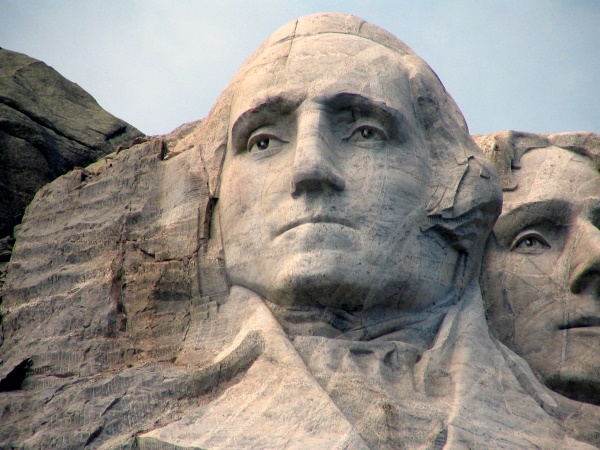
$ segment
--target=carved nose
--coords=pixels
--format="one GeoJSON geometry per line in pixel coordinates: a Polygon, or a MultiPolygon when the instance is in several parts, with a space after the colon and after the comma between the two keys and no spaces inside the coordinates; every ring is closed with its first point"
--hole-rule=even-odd
{"type": "Polygon", "coordinates": [[[570,288],[571,292],[578,294],[582,294],[586,293],[600,297],[600,230],[590,223],[586,221],[581,225],[579,239],[575,248],[571,261],[570,288]]]}
{"type": "Polygon", "coordinates": [[[310,117],[299,126],[299,135],[294,158],[291,186],[291,194],[294,198],[299,196],[303,193],[344,191],[345,187],[345,181],[338,171],[335,156],[328,143],[327,135],[320,129],[322,125],[318,117],[310,117]]]}

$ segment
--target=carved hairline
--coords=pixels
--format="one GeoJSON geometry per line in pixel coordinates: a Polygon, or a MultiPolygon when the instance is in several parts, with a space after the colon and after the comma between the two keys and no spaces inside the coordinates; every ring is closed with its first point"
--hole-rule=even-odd
{"type": "Polygon", "coordinates": [[[590,159],[595,168],[600,171],[600,135],[589,132],[571,132],[552,134],[538,134],[507,130],[484,136],[474,136],[475,140],[485,154],[494,164],[500,176],[503,191],[514,191],[519,187],[512,170],[518,169],[522,156],[529,151],[540,148],[557,147],[570,151],[590,159]]]}

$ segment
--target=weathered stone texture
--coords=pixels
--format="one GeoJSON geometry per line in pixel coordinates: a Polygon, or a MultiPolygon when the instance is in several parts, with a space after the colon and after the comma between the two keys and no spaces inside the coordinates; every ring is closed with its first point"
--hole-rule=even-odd
{"type": "Polygon", "coordinates": [[[191,322],[208,315],[210,298],[199,295],[198,274],[198,229],[204,226],[206,208],[198,207],[208,202],[208,188],[198,149],[193,149],[165,161],[167,146],[164,139],[157,139],[108,156],[85,169],[76,169],[43,188],[29,207],[8,272],[2,306],[4,318],[0,387],[2,391],[0,447],[20,444],[28,448],[80,448],[85,444],[132,445],[132,432],[151,428],[162,416],[169,417],[186,404],[183,393],[204,389],[200,380],[185,378],[186,368],[176,368],[172,362],[179,352],[191,322]]]}
{"type": "MultiPolygon", "coordinates": [[[[273,34],[242,67],[203,122],[186,124],[166,137],[157,137],[108,155],[84,169],[77,168],[42,188],[28,208],[19,231],[4,285],[0,342],[0,448],[127,448],[172,450],[209,448],[422,449],[597,449],[598,407],[550,391],[526,357],[490,335],[478,279],[484,244],[501,207],[500,183],[514,186],[509,169],[495,170],[469,135],[463,116],[433,71],[401,41],[357,17],[343,14],[318,14],[296,20],[273,34]]],[[[552,143],[573,150],[598,138],[557,135],[552,143]]],[[[591,206],[597,205],[597,184],[580,182],[579,171],[572,185],[587,185],[591,206]]],[[[520,235],[512,249],[531,244],[537,235],[520,235]]],[[[490,137],[478,140],[483,148],[503,142],[490,137]]],[[[555,138],[527,136],[527,146],[555,138]]],[[[512,155],[497,155],[492,160],[512,164],[512,155]]],[[[588,299],[597,302],[598,284],[594,282],[588,299]]],[[[599,217],[588,213],[572,223],[599,217]]],[[[598,232],[596,219],[585,233],[598,232]]],[[[0,242],[0,254],[12,242],[0,242]]],[[[598,174],[588,167],[589,179],[598,174]]]]}

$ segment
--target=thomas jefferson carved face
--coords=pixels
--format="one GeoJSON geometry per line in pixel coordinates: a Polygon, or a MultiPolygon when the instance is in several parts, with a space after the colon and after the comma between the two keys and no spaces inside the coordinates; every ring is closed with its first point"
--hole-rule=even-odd
{"type": "Polygon", "coordinates": [[[400,55],[372,41],[351,35],[323,34],[295,40],[288,55],[282,44],[271,46],[257,60],[236,90],[231,110],[229,140],[219,195],[219,210],[227,271],[232,283],[248,287],[272,302],[289,306],[321,306],[356,311],[382,306],[408,311],[423,311],[451,288],[457,252],[435,233],[422,234],[419,227],[425,220],[432,172],[423,129],[416,120],[408,79],[409,71],[400,55]]]}
{"type": "Polygon", "coordinates": [[[558,147],[529,150],[521,157],[520,169],[513,171],[519,186],[514,192],[505,192],[503,212],[494,229],[494,239],[490,240],[484,265],[484,288],[489,317],[498,337],[527,361],[535,372],[552,388],[572,398],[599,403],[600,399],[600,233],[600,176],[589,159],[558,147]]]}

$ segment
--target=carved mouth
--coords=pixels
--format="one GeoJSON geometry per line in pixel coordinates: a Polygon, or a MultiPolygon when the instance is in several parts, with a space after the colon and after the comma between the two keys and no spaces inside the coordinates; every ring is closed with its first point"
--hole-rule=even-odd
{"type": "Polygon", "coordinates": [[[315,216],[313,217],[303,218],[295,220],[289,223],[278,230],[277,235],[280,235],[292,229],[305,224],[324,224],[328,223],[342,225],[356,230],[356,226],[349,220],[344,218],[333,217],[327,216],[315,216]]]}
{"type": "Polygon", "coordinates": [[[585,328],[600,327],[600,317],[592,316],[585,316],[573,321],[559,327],[561,330],[568,329],[581,328],[585,328]]]}

